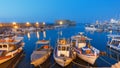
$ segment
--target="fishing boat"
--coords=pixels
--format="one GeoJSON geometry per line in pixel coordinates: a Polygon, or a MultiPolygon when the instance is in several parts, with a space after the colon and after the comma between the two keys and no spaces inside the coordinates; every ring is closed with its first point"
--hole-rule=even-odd
{"type": "Polygon", "coordinates": [[[86,39],[87,39],[91,40],[88,38],[84,35],[83,36],[83,32],[79,32],[78,35],[73,36],[71,37],[73,44],[74,42],[75,47],[80,48],[81,48],[86,46],[86,39]]]}
{"type": "Polygon", "coordinates": [[[34,51],[33,52],[31,56],[31,65],[32,63],[35,67],[40,65],[46,61],[48,59],[52,52],[52,47],[50,45],[50,41],[48,40],[40,40],[36,42],[37,46],[36,45],[36,50],[34,51]],[[40,44],[40,48],[39,46],[40,44]]]}
{"type": "Polygon", "coordinates": [[[107,46],[108,46],[116,50],[120,51],[120,35],[108,35],[108,41],[107,46]]]}
{"type": "Polygon", "coordinates": [[[86,26],[85,29],[85,30],[92,31],[96,31],[97,30],[95,26],[93,25],[88,25],[90,26],[86,26]]]}
{"type": "Polygon", "coordinates": [[[89,47],[85,46],[87,47],[80,48],[82,49],[76,49],[77,55],[78,57],[87,62],[93,65],[94,64],[96,60],[99,56],[100,51],[97,49],[91,46],[89,47]]]}
{"type": "Polygon", "coordinates": [[[88,38],[81,33],[80,34],[72,37],[72,39],[75,43],[76,40],[76,46],[75,44],[74,48],[76,52],[78,57],[83,60],[91,64],[94,64],[96,60],[99,56],[99,50],[92,46],[91,46],[89,41],[92,39],[88,38]],[[78,42],[79,41],[81,42],[78,42]],[[79,44],[81,45],[78,45],[79,44]]]}
{"type": "Polygon", "coordinates": [[[15,57],[16,55],[20,54],[20,53],[23,49],[24,44],[23,39],[23,37],[18,37],[14,36],[10,37],[9,35],[5,36],[4,35],[0,35],[0,64],[1,64],[8,61],[9,60],[15,57]]]}
{"type": "Polygon", "coordinates": [[[63,67],[64,67],[70,64],[75,57],[75,56],[74,52],[71,47],[70,41],[66,40],[68,39],[62,38],[60,39],[58,39],[56,48],[54,50],[53,56],[57,64],[58,64],[63,67]]]}

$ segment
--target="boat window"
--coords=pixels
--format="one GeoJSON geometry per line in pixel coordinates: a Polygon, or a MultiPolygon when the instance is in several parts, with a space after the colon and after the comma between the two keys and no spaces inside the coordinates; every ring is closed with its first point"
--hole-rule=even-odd
{"type": "Polygon", "coordinates": [[[7,45],[3,45],[4,48],[7,48],[7,45]]]}
{"type": "Polygon", "coordinates": [[[65,51],[65,47],[62,47],[62,51],[65,51]]]}
{"type": "Polygon", "coordinates": [[[111,44],[115,44],[115,40],[114,39],[111,43],[111,44]]]}
{"type": "Polygon", "coordinates": [[[117,41],[113,40],[112,43],[113,44],[116,46],[118,46],[120,42],[120,41],[117,41]]]}
{"type": "Polygon", "coordinates": [[[85,42],[85,40],[80,40],[77,42],[82,43],[80,42],[85,42]]]}
{"type": "Polygon", "coordinates": [[[69,51],[69,47],[67,47],[67,51],[69,51]]]}
{"type": "Polygon", "coordinates": [[[0,45],[0,48],[2,48],[2,45],[0,45]]]}
{"type": "Polygon", "coordinates": [[[61,47],[59,45],[58,50],[61,50],[61,47]]]}

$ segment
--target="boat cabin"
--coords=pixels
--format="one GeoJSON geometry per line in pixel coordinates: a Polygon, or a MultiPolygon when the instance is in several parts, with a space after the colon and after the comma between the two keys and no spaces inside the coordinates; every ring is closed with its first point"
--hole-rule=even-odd
{"type": "Polygon", "coordinates": [[[58,41],[60,42],[59,43],[57,49],[57,55],[63,57],[69,57],[70,55],[70,44],[67,43],[67,40],[63,39],[58,41]]]}
{"type": "Polygon", "coordinates": [[[0,44],[0,50],[8,50],[9,49],[9,45],[7,44],[0,44]]]}

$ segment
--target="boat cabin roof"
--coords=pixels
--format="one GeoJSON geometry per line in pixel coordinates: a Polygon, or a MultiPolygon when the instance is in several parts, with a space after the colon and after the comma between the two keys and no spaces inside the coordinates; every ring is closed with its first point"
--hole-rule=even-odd
{"type": "Polygon", "coordinates": [[[11,37],[15,36],[15,34],[0,34],[0,37],[11,37]]]}
{"type": "Polygon", "coordinates": [[[106,35],[109,37],[116,38],[120,38],[120,35],[106,35]]]}
{"type": "Polygon", "coordinates": [[[112,41],[115,40],[116,41],[120,41],[120,39],[112,39],[112,41]]]}
{"type": "Polygon", "coordinates": [[[112,38],[111,39],[116,41],[120,41],[120,35],[108,35],[108,38],[112,38]]]}
{"type": "Polygon", "coordinates": [[[23,40],[23,37],[17,37],[13,38],[8,38],[0,39],[0,43],[3,44],[3,43],[6,44],[16,44],[23,40]]]}
{"type": "Polygon", "coordinates": [[[83,47],[82,50],[89,50],[91,49],[87,47],[83,47]]]}
{"type": "Polygon", "coordinates": [[[72,39],[79,40],[80,38],[86,40],[93,40],[85,36],[76,35],[76,36],[71,37],[72,39]]]}
{"type": "Polygon", "coordinates": [[[39,40],[35,43],[38,44],[49,44],[49,40],[39,40]]]}

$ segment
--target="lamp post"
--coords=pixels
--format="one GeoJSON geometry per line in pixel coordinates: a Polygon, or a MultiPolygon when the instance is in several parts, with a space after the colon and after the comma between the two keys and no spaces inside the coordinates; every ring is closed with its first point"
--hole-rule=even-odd
{"type": "Polygon", "coordinates": [[[39,27],[39,22],[36,22],[35,26],[38,27],[39,27]]]}
{"type": "Polygon", "coordinates": [[[26,26],[29,27],[30,25],[30,23],[28,22],[26,22],[26,26]]]}
{"type": "Polygon", "coordinates": [[[16,22],[11,23],[13,24],[14,27],[16,24],[16,22]]]}
{"type": "Polygon", "coordinates": [[[17,29],[18,27],[17,23],[15,22],[12,23],[13,27],[13,28],[17,29]]]}
{"type": "Polygon", "coordinates": [[[47,23],[43,22],[42,25],[43,30],[45,28],[45,24],[47,23]]]}
{"type": "Polygon", "coordinates": [[[58,23],[61,25],[64,23],[61,21],[58,23]]]}

